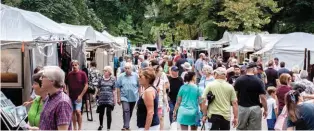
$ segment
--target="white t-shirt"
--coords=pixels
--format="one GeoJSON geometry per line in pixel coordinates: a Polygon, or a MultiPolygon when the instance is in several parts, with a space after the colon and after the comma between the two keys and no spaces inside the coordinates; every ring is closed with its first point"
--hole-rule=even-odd
{"type": "Polygon", "coordinates": [[[274,98],[270,97],[267,99],[268,114],[267,119],[275,119],[276,118],[275,114],[275,110],[277,107],[276,100],[274,98]]]}
{"type": "Polygon", "coordinates": [[[156,77],[155,81],[154,82],[154,86],[155,86],[158,91],[159,89],[159,94],[158,92],[159,98],[158,103],[158,107],[163,107],[163,96],[167,94],[163,94],[163,89],[165,84],[169,82],[167,76],[163,71],[160,77],[156,77]]]}

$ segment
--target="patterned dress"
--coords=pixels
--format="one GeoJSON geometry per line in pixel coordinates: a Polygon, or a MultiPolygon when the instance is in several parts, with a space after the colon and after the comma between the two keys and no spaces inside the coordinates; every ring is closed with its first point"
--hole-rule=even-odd
{"type": "Polygon", "coordinates": [[[101,78],[101,74],[100,74],[99,70],[98,70],[94,67],[92,67],[88,69],[88,84],[89,88],[93,88],[96,89],[98,85],[98,81],[100,81],[97,79],[101,78]]]}

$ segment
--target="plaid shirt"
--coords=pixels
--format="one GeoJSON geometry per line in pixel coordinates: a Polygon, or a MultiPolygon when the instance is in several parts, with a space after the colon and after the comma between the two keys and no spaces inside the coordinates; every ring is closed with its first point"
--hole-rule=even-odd
{"type": "Polygon", "coordinates": [[[70,130],[72,129],[71,125],[72,111],[72,106],[70,98],[61,90],[56,93],[46,98],[46,101],[43,107],[42,114],[41,112],[39,128],[41,130],[58,130],[58,126],[63,125],[69,125],[68,130],[70,130]]]}

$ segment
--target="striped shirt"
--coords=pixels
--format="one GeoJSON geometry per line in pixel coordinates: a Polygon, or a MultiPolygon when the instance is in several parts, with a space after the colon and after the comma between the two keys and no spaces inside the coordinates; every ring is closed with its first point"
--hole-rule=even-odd
{"type": "Polygon", "coordinates": [[[70,130],[72,129],[71,125],[72,111],[72,106],[70,98],[61,90],[56,93],[46,98],[46,101],[43,107],[42,114],[41,112],[39,128],[41,130],[58,130],[58,126],[63,125],[69,125],[68,130],[70,130]]]}

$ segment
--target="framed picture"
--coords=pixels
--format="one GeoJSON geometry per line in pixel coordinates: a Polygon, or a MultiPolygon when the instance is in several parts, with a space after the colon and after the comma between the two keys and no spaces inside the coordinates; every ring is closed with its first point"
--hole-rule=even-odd
{"type": "Polygon", "coordinates": [[[91,56],[90,57],[90,52],[86,52],[86,58],[90,58],[91,56]]]}
{"type": "Polygon", "coordinates": [[[6,50],[1,50],[1,86],[6,87],[21,87],[22,89],[22,68],[23,66],[21,49],[4,49],[6,50]]]}

